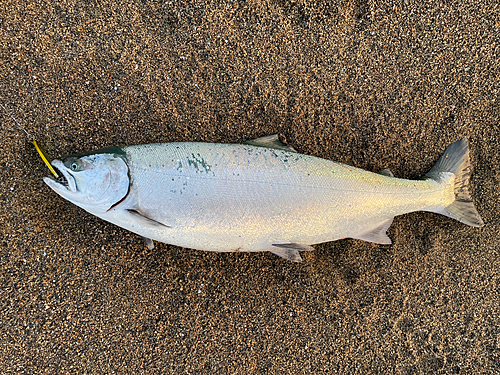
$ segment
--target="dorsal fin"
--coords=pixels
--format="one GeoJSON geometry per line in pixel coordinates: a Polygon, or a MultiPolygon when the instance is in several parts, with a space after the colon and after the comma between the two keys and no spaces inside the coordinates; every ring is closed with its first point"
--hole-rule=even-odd
{"type": "Polygon", "coordinates": [[[296,150],[280,141],[277,134],[266,136],[243,142],[246,144],[261,147],[277,149],[287,151],[296,152],[296,150]]]}

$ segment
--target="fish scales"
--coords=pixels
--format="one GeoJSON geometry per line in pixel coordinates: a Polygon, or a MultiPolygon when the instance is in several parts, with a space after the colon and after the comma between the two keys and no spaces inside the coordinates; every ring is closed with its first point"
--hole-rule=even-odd
{"type": "MultiPolygon", "coordinates": [[[[354,219],[375,204],[385,207],[376,215],[386,219],[399,214],[423,207],[422,202],[433,207],[437,205],[443,190],[434,181],[410,181],[391,178],[349,167],[326,160],[279,150],[270,150],[256,147],[233,145],[211,145],[199,144],[133,146],[125,148],[133,175],[132,184],[142,208],[158,221],[169,223],[175,228],[183,227],[201,236],[205,230],[207,236],[222,235],[239,237],[245,233],[255,237],[243,239],[236,247],[242,247],[258,237],[268,236],[267,241],[289,238],[294,242],[305,235],[314,241],[316,236],[334,239],[340,238],[331,229],[350,235],[339,223],[354,219]],[[206,169],[192,162],[193,155],[203,155],[203,163],[211,167],[206,169]],[[163,165],[161,170],[149,166],[151,155],[163,165]],[[422,193],[421,189],[436,190],[436,197],[422,193]],[[167,184],[171,185],[169,189],[162,188],[167,184]]],[[[236,246],[218,244],[217,250],[236,246]]],[[[196,248],[197,244],[191,243],[182,246],[196,248]]],[[[225,243],[230,244],[226,237],[225,243]]]]}
{"type": "MultiPolygon", "coordinates": [[[[261,147],[254,145],[199,143],[186,142],[127,146],[123,147],[115,154],[95,154],[122,159],[127,169],[127,192],[110,200],[109,205],[103,212],[96,212],[89,204],[70,200],[97,216],[150,239],[194,249],[216,251],[271,251],[292,260],[299,261],[298,250],[310,250],[310,245],[350,237],[381,243],[391,243],[385,233],[394,216],[416,211],[433,211],[457,218],[442,210],[454,204],[458,171],[438,170],[434,175],[422,180],[407,180],[370,172],[343,164],[278,148],[261,147]]],[[[79,172],[70,172],[63,166],[83,160],[70,158],[55,164],[68,179],[74,178],[79,172]]],[[[468,148],[466,142],[457,152],[456,158],[466,159],[461,168],[468,167],[468,148]]],[[[474,208],[472,215],[478,224],[483,224],[474,208]]],[[[44,180],[59,193],[51,178],[44,180]]],[[[102,195],[110,194],[109,186],[102,195]]]]}

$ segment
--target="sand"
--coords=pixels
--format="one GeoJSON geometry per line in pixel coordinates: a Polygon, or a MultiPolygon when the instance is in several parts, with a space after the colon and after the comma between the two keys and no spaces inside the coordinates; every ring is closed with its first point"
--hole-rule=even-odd
{"type": "Polygon", "coordinates": [[[471,181],[472,197],[486,224],[479,230],[433,213],[413,213],[396,218],[388,233],[394,244],[383,246],[349,239],[315,246],[301,264],[290,263],[272,254],[210,253],[161,244],[149,251],[139,237],[96,218],[56,196],[41,180],[49,173],[28,141],[1,109],[0,178],[0,373],[259,374],[339,373],[350,374],[500,374],[500,201],[499,197],[500,131],[500,8],[495,1],[435,2],[296,1],[184,2],[102,0],[97,6],[78,1],[4,1],[0,6],[0,101],[53,157],[115,145],[178,141],[239,142],[275,133],[299,151],[375,171],[388,168],[398,177],[418,178],[428,171],[449,143],[466,136],[469,140],[474,170],[471,181]]]}

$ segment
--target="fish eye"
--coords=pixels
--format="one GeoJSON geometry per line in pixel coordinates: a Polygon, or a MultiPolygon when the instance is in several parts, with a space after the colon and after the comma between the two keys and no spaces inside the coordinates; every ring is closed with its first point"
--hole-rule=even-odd
{"type": "Polygon", "coordinates": [[[77,162],[76,161],[72,163],[71,162],[70,168],[72,171],[76,171],[77,170],[79,166],[77,162]]]}

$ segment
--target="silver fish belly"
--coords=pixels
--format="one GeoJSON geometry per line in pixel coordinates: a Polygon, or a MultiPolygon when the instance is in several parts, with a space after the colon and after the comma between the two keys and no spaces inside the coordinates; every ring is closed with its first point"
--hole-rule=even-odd
{"type": "Polygon", "coordinates": [[[299,251],[312,250],[311,245],[348,237],[389,245],[390,240],[385,233],[395,216],[415,211],[437,212],[474,226],[481,226],[482,222],[470,199],[467,189],[470,168],[467,140],[461,140],[450,146],[424,180],[410,180],[395,178],[388,173],[378,174],[331,161],[286,150],[278,145],[276,139],[267,137],[250,144],[171,143],[128,146],[53,161],[53,165],[66,177],[68,187],[49,177],[44,180],[56,192],[94,215],[147,238],[150,246],[154,240],[188,248],[213,251],[270,251],[292,261],[301,261],[299,251]]]}

